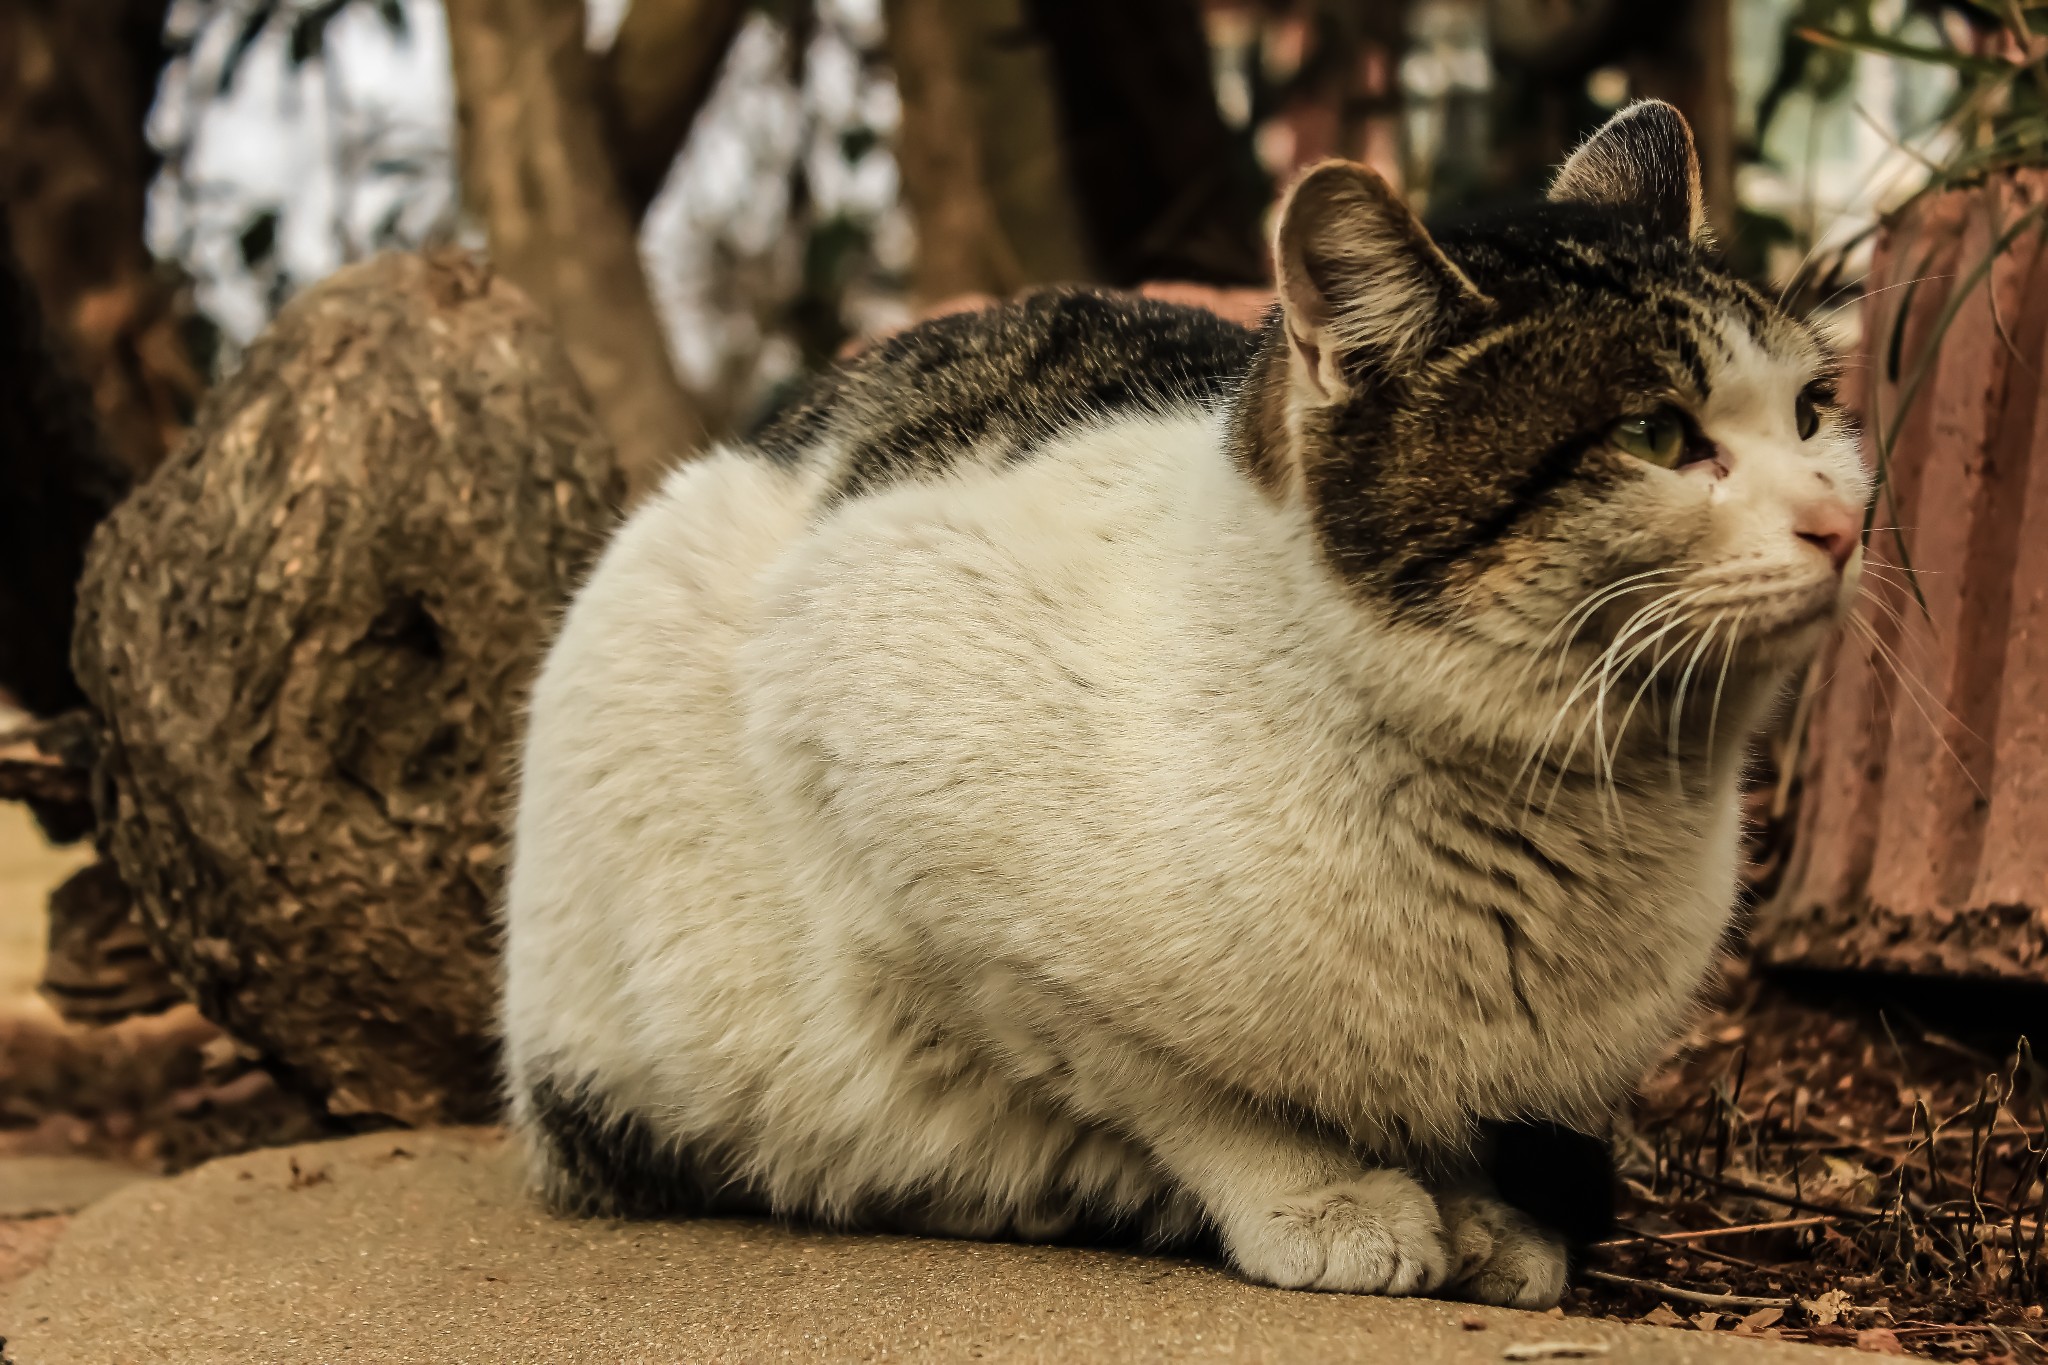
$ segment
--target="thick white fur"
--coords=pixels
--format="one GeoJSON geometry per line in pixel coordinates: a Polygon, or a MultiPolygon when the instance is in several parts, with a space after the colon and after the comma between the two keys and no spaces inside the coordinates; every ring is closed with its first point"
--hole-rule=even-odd
{"type": "MultiPolygon", "coordinates": [[[[1707,971],[1735,895],[1738,754],[1770,694],[1823,628],[1797,625],[1841,592],[1823,558],[1789,529],[1798,502],[1825,493],[1861,500],[1863,474],[1841,433],[1801,445],[1790,424],[1803,366],[1731,340],[1706,424],[1736,455],[1724,471],[1653,471],[1621,514],[1633,525],[1692,527],[1697,588],[1728,621],[1785,618],[1756,654],[1730,652],[1717,747],[1678,781],[1635,780],[1618,806],[1597,782],[1563,781],[1532,799],[1515,784],[1591,655],[1531,669],[1529,644],[1595,585],[1479,583],[1460,628],[1408,626],[1372,610],[1324,564],[1301,508],[1269,499],[1230,461],[1211,413],[1134,417],[1070,435],[1042,455],[821,507],[831,451],[795,471],[730,451],[683,468],[627,522],[571,609],[534,692],[507,907],[505,1029],[515,1114],[542,1076],[582,1085],[682,1147],[717,1145],[782,1209],[831,1220],[910,1199],[934,1232],[1057,1235],[1082,1207],[1140,1215],[1163,1237],[1209,1221],[1246,1274],[1276,1284],[1365,1291],[1453,1290],[1498,1302],[1552,1303],[1564,1287],[1558,1242],[1440,1163],[1469,1147],[1475,1117],[1543,1116],[1597,1126],[1680,1024],[1707,971]],[[1517,826],[1569,882],[1470,830],[1473,818],[1517,826]],[[1428,1186],[1407,1172],[1419,1153],[1440,1159],[1428,1186]]],[[[1634,688],[1617,685],[1599,710],[1612,726],[1634,688]]],[[[1574,772],[1600,771],[1582,729],[1574,772]]]]}

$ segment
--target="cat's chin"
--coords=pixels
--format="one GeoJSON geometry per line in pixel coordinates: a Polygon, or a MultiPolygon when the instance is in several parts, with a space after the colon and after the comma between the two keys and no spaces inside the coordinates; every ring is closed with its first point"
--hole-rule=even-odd
{"type": "Polygon", "coordinates": [[[1847,614],[1849,599],[1827,600],[1806,609],[1790,611],[1780,620],[1746,631],[1740,651],[1758,671],[1780,670],[1798,667],[1808,663],[1842,624],[1847,614]]]}

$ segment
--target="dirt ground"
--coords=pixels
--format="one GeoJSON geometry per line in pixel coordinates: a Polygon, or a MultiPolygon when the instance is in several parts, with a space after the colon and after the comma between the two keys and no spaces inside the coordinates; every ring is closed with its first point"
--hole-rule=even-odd
{"type": "Polygon", "coordinates": [[[1254,1286],[1211,1265],[1121,1252],[809,1232],[732,1219],[634,1223],[551,1218],[526,1199],[509,1146],[492,1130],[437,1130],[365,1136],[223,1159],[173,1179],[118,1192],[77,1216],[52,1261],[0,1301],[0,1320],[22,1365],[105,1365],[105,1361],[238,1362],[768,1361],[1241,1362],[1417,1362],[1468,1365],[1514,1360],[1598,1360],[1613,1365],[1821,1364],[1838,1356],[1788,1343],[1420,1300],[1303,1293],[1254,1286]]]}
{"type": "Polygon", "coordinates": [[[1652,1077],[1614,1144],[1622,1178],[1622,1229],[1587,1257],[1570,1300],[1571,1311],[1634,1316],[1709,1332],[1744,1325],[1798,1339],[1954,1360],[2048,1361],[2042,1305],[2048,1270],[2042,1251],[2048,1220],[2048,1080],[2026,1039],[2043,1035],[2038,996],[1979,985],[1961,989],[1844,978],[1752,980],[1736,964],[1721,1001],[1652,1077]]]}

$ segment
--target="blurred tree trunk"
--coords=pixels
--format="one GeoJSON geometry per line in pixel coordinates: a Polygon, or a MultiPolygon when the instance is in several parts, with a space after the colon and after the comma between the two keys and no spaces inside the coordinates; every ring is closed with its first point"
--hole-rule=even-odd
{"type": "Polygon", "coordinates": [[[1632,85],[1639,96],[1665,99],[1680,108],[1692,126],[1700,159],[1703,188],[1711,225],[1722,242],[1731,242],[1736,228],[1736,148],[1732,18],[1729,0],[1688,0],[1677,20],[1652,29],[1653,39],[1631,65],[1632,85]]]}
{"type": "Polygon", "coordinates": [[[1097,277],[1061,136],[1050,45],[1031,26],[1024,0],[885,0],[887,39],[904,112],[896,148],[903,188],[920,239],[911,293],[925,303],[965,294],[1007,295],[1032,284],[1097,277]]]}
{"type": "Polygon", "coordinates": [[[1124,286],[1161,278],[1230,285],[1263,282],[1266,271],[1261,219],[1268,191],[1248,145],[1229,130],[1217,109],[1201,10],[1190,0],[1126,0],[1089,6],[1061,0],[885,0],[889,53],[903,101],[903,120],[896,146],[904,193],[920,235],[913,294],[923,304],[968,294],[1004,295],[1046,281],[1095,280],[1124,286]]]}
{"type": "Polygon", "coordinates": [[[8,0],[0,5],[0,200],[9,205],[17,252],[67,364],[86,384],[108,448],[136,475],[153,468],[178,439],[203,386],[179,335],[176,293],[143,246],[144,203],[157,163],[142,130],[166,56],[161,34],[169,0],[8,0]]]}
{"type": "Polygon", "coordinates": [[[1199,7],[1191,0],[1117,0],[1113,3],[1078,4],[1068,0],[1028,0],[1031,21],[1048,42],[1063,152],[1099,278],[1118,286],[1165,278],[1231,285],[1262,283],[1268,276],[1261,222],[1268,192],[1248,142],[1231,133],[1216,104],[1209,46],[1199,7]]]}
{"type": "Polygon", "coordinates": [[[661,187],[698,113],[713,89],[724,58],[748,10],[747,0],[632,0],[611,47],[599,61],[608,136],[622,194],[635,218],[643,214],[661,187]]]}
{"type": "Polygon", "coordinates": [[[0,201],[0,368],[7,387],[0,401],[0,687],[33,715],[48,717],[83,704],[84,697],[71,673],[69,654],[76,585],[92,530],[126,491],[126,474],[102,452],[87,393],[60,357],[45,323],[38,295],[12,250],[8,206],[0,201]]]}
{"type": "Polygon", "coordinates": [[[675,376],[638,252],[635,214],[622,190],[605,136],[597,64],[585,49],[581,0],[448,0],[447,14],[456,79],[459,151],[464,200],[486,225],[493,263],[535,300],[552,319],[615,447],[635,497],[652,487],[666,468],[701,449],[705,434],[700,416],[675,376]]]}
{"type": "Polygon", "coordinates": [[[1500,132],[1507,187],[1521,194],[1539,190],[1580,139],[1609,115],[1586,98],[1587,76],[1603,65],[1626,70],[1632,97],[1665,99],[1682,110],[1695,133],[1710,224],[1724,243],[1731,241],[1736,225],[1736,153],[1732,15],[1729,0],[1679,0],[1662,7],[1635,5],[1623,0],[1489,0],[1492,34],[1505,86],[1518,97],[1505,102],[1500,132]]]}

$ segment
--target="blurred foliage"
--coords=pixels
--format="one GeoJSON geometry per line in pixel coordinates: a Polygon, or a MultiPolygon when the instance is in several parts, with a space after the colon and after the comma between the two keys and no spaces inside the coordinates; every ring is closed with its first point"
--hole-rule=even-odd
{"type": "Polygon", "coordinates": [[[2048,165],[2048,0],[1951,0],[1934,8],[1946,21],[1936,30],[1943,41],[1938,46],[1904,37],[1897,27],[1882,30],[1874,20],[1879,7],[1870,0],[1836,0],[1834,23],[1804,25],[1797,35],[1817,51],[1845,57],[1863,53],[1951,70],[1957,78],[1956,93],[1943,121],[1954,137],[1952,152],[1930,168],[1929,191],[1963,184],[2012,167],[2048,165]]]}
{"type": "Polygon", "coordinates": [[[168,59],[148,129],[163,162],[151,198],[150,247],[177,264],[194,280],[200,312],[190,342],[215,376],[236,361],[240,347],[296,289],[337,266],[388,249],[414,248],[454,234],[457,210],[448,130],[435,118],[399,113],[389,91],[357,68],[366,40],[396,54],[416,48],[433,0],[175,0],[164,32],[168,59]],[[303,145],[278,164],[275,133],[257,137],[258,152],[239,162],[201,152],[211,130],[233,138],[260,120],[303,131],[303,145]]]}
{"type": "MultiPolygon", "coordinates": [[[[229,94],[247,56],[256,43],[276,26],[288,32],[286,51],[294,69],[324,57],[327,31],[340,14],[353,6],[374,11],[397,39],[404,39],[410,30],[402,0],[317,0],[310,4],[300,0],[259,0],[244,11],[234,39],[218,73],[217,94],[229,94]]],[[[184,39],[183,55],[188,55],[200,29],[184,39]]]]}

